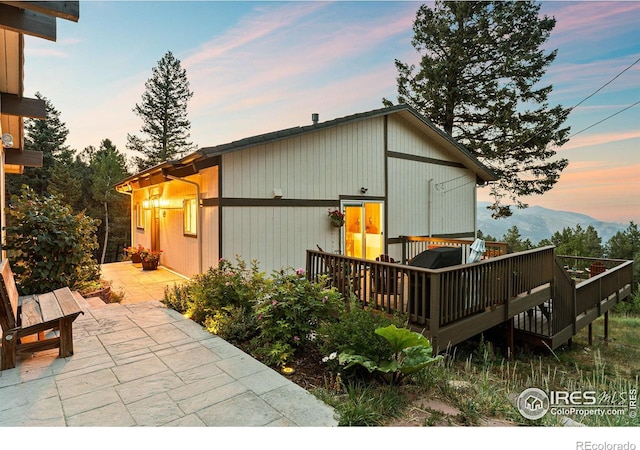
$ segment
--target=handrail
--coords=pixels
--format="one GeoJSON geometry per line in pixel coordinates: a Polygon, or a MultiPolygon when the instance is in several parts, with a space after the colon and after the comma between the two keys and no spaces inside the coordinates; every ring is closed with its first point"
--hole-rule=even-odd
{"type": "Polygon", "coordinates": [[[474,263],[431,269],[403,264],[368,260],[307,249],[307,272],[310,279],[317,279],[321,275],[326,275],[331,285],[347,296],[354,295],[363,305],[390,313],[405,313],[411,326],[425,330],[436,343],[440,336],[446,342],[459,342],[482,330],[513,318],[518,318],[517,329],[551,338],[573,325],[573,336],[577,330],[577,317],[614,295],[627,295],[622,289],[632,281],[632,261],[619,262],[614,268],[578,284],[564,270],[553,245],[521,252],[506,254],[474,263]],[[545,326],[534,323],[532,319],[544,316],[545,326]]]}
{"type": "MultiPolygon", "coordinates": [[[[400,236],[403,242],[402,247],[402,262],[406,263],[423,251],[428,250],[430,246],[463,247],[463,263],[466,263],[470,248],[473,241],[465,239],[453,239],[428,236],[400,236]]],[[[503,242],[485,241],[485,246],[486,250],[483,255],[484,258],[491,258],[499,255],[503,255],[511,252],[508,244],[503,242]]]]}

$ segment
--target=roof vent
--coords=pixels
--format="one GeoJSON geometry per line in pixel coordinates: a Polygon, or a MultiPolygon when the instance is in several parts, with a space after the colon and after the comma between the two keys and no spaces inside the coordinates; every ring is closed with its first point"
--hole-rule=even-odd
{"type": "Polygon", "coordinates": [[[317,113],[313,113],[312,115],[312,119],[313,125],[317,125],[319,120],[319,114],[317,113]]]}

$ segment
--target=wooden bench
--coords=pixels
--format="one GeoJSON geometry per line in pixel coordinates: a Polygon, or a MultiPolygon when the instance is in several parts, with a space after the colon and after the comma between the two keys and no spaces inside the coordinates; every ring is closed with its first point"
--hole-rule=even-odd
{"type": "Polygon", "coordinates": [[[19,296],[13,275],[8,260],[3,260],[0,264],[0,326],[2,330],[2,342],[0,370],[15,368],[18,356],[51,349],[59,348],[59,357],[65,357],[73,355],[72,323],[80,314],[84,314],[70,289],[66,287],[42,294],[19,296]],[[53,331],[54,337],[45,337],[45,333],[53,331]]]}

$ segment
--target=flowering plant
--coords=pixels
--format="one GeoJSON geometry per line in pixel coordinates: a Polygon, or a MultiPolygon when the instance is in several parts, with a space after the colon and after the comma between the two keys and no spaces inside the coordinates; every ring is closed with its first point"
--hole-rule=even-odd
{"type": "Polygon", "coordinates": [[[143,246],[140,244],[139,243],[137,247],[131,246],[125,248],[125,252],[129,255],[139,254],[143,252],[145,250],[143,246]]]}
{"type": "Polygon", "coordinates": [[[146,248],[139,252],[142,261],[146,262],[159,261],[162,250],[153,250],[146,248]]]}
{"type": "Polygon", "coordinates": [[[344,225],[345,219],[345,214],[341,211],[338,209],[332,209],[334,210],[329,209],[328,211],[328,215],[331,221],[332,225],[337,226],[335,227],[340,227],[344,225]]]}

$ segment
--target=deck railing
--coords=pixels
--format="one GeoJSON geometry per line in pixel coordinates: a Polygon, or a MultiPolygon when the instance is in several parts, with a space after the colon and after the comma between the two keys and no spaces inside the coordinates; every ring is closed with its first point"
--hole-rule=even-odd
{"type": "Polygon", "coordinates": [[[566,269],[566,257],[555,257],[553,245],[523,252],[506,254],[469,264],[463,264],[440,269],[429,269],[401,264],[366,260],[312,250],[307,250],[307,271],[310,279],[316,280],[323,275],[327,276],[330,283],[347,297],[353,295],[364,305],[392,314],[397,312],[406,314],[411,326],[427,331],[434,345],[454,345],[487,329],[514,318],[514,329],[552,339],[562,337],[566,340],[575,335],[579,328],[589,323],[629,293],[632,280],[632,261],[588,259],[584,264],[602,261],[607,269],[587,280],[576,281],[566,269]]]}
{"type": "MultiPolygon", "coordinates": [[[[402,236],[403,243],[402,252],[402,263],[406,264],[413,258],[424,251],[437,247],[462,247],[462,252],[463,258],[462,263],[467,264],[467,260],[473,240],[440,238],[425,236],[402,236]]],[[[501,242],[484,241],[486,250],[483,255],[483,259],[504,255],[511,252],[507,243],[501,242]]]]}
{"type": "MultiPolygon", "coordinates": [[[[366,260],[311,250],[307,250],[307,269],[310,279],[317,279],[322,275],[328,276],[330,283],[345,295],[353,295],[364,304],[389,313],[399,312],[407,314],[411,324],[428,330],[431,337],[437,339],[438,333],[448,326],[473,316],[481,320],[479,313],[495,310],[504,306],[504,321],[514,315],[509,309],[511,300],[544,285],[550,285],[553,279],[553,246],[523,252],[503,255],[475,263],[458,265],[440,269],[428,269],[400,264],[366,260]]],[[[474,334],[459,339],[464,340],[474,334]]]]}

